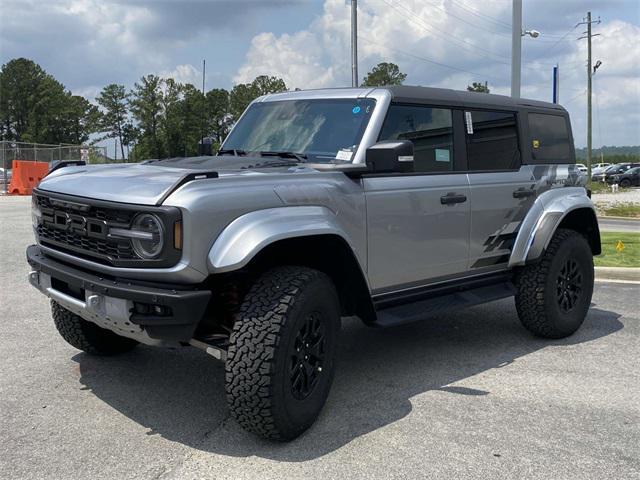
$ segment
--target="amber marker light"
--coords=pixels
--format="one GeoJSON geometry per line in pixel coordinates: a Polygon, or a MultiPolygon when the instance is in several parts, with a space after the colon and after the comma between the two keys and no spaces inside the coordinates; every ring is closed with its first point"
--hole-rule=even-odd
{"type": "Polygon", "coordinates": [[[182,250],[182,222],[177,220],[174,224],[174,245],[175,249],[180,250],[182,250]]]}

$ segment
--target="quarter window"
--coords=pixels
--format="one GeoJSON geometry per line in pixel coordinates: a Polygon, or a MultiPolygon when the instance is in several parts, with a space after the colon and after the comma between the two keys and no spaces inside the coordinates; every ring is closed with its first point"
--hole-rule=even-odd
{"type": "Polygon", "coordinates": [[[380,141],[391,140],[411,140],[414,145],[414,151],[413,172],[430,172],[449,171],[453,170],[453,140],[452,113],[450,109],[434,108],[420,106],[398,105],[391,105],[379,138],[380,141]]]}
{"type": "Polygon", "coordinates": [[[468,168],[470,171],[487,170],[508,170],[520,168],[520,153],[518,143],[517,121],[515,113],[492,111],[465,111],[468,168]]]}
{"type": "Polygon", "coordinates": [[[557,115],[530,113],[528,116],[531,146],[532,156],[534,163],[573,163],[571,159],[571,150],[568,126],[565,117],[557,115]]]}

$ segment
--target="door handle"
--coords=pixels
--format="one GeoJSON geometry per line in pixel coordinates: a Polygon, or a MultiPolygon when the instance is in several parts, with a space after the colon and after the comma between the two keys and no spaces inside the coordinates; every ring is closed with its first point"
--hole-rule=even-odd
{"type": "Polygon", "coordinates": [[[513,198],[526,198],[534,195],[535,191],[534,190],[521,188],[513,192],[513,198]]]}
{"type": "Polygon", "coordinates": [[[461,194],[457,194],[453,192],[450,192],[445,195],[440,197],[441,204],[445,205],[446,204],[451,204],[462,203],[466,201],[467,199],[466,195],[461,194]]]}

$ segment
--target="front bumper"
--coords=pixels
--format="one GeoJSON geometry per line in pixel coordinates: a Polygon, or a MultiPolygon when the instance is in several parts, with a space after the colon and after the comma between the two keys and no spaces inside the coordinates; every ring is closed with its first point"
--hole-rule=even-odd
{"type": "Polygon", "coordinates": [[[211,291],[194,289],[184,290],[182,286],[173,288],[162,285],[139,284],[132,281],[119,279],[107,279],[62,263],[45,255],[37,244],[27,247],[27,259],[33,270],[29,275],[29,280],[32,285],[65,308],[85,319],[125,337],[133,338],[143,343],[154,345],[167,345],[190,341],[197,326],[204,315],[211,297],[211,291]],[[161,311],[157,315],[155,307],[161,311]]]}

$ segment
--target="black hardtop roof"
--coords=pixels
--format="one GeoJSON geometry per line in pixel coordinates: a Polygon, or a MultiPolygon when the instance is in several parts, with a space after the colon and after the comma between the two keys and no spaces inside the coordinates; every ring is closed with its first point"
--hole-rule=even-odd
{"type": "Polygon", "coordinates": [[[389,91],[392,95],[394,102],[403,103],[423,103],[427,104],[482,108],[498,108],[512,110],[517,110],[529,107],[548,109],[562,112],[566,112],[562,106],[548,102],[526,99],[516,99],[507,96],[467,91],[417,86],[406,86],[391,86],[379,87],[389,91]]]}

